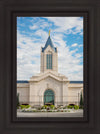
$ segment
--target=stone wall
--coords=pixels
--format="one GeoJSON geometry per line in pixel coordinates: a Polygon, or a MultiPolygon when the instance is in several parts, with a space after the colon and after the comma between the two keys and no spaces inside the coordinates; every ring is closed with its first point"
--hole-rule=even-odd
{"type": "MultiPolygon", "coordinates": [[[[50,77],[49,77],[47,78],[46,78],[38,82],[30,82],[30,102],[35,102],[35,105],[37,101],[38,102],[42,105],[44,104],[44,92],[48,89],[54,90],[53,91],[55,95],[55,104],[56,106],[58,102],[62,102],[63,100],[62,92],[63,88],[62,84],[63,85],[67,83],[60,82],[50,77]]],[[[67,88],[66,89],[67,91],[67,88]]]]}
{"type": "Polygon", "coordinates": [[[21,104],[24,103],[29,103],[29,83],[17,83],[17,93],[19,93],[19,101],[21,104]]]}
{"type": "Polygon", "coordinates": [[[80,97],[81,93],[83,90],[83,84],[76,84],[72,83],[74,84],[69,84],[68,87],[68,102],[70,103],[74,103],[78,105],[79,105],[80,101],[80,97]]]}
{"type": "Polygon", "coordinates": [[[31,105],[44,105],[44,92],[48,89],[54,90],[53,91],[55,95],[55,105],[61,104],[65,105],[71,103],[79,104],[80,98],[80,94],[82,90],[83,92],[83,84],[71,84],[68,82],[60,82],[55,79],[54,79],[50,77],[46,78],[45,78],[42,80],[37,82],[23,83],[18,83],[17,86],[17,93],[19,93],[19,101],[22,103],[29,103],[31,105]]]}

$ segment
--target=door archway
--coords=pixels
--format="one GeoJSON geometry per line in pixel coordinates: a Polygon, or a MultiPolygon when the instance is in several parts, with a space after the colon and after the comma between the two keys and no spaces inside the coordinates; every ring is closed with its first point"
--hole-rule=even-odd
{"type": "Polygon", "coordinates": [[[49,89],[45,91],[44,94],[44,105],[49,103],[53,105],[54,105],[54,92],[51,90],[49,89]]]}

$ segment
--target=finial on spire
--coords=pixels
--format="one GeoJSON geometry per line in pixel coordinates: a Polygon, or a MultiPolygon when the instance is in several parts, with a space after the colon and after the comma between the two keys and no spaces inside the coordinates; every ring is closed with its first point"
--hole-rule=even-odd
{"type": "Polygon", "coordinates": [[[49,37],[50,35],[50,31],[52,30],[49,30],[49,37]]]}

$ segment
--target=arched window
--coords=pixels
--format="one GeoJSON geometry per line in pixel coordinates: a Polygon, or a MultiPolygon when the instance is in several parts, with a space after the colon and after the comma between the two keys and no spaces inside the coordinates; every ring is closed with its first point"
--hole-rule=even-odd
{"type": "Polygon", "coordinates": [[[47,61],[46,68],[48,69],[52,69],[52,54],[47,54],[46,57],[46,63],[47,61]]]}

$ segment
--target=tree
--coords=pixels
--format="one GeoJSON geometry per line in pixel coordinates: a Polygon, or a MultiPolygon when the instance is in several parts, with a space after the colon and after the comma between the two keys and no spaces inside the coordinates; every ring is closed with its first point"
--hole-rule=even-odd
{"type": "Polygon", "coordinates": [[[19,103],[19,93],[17,93],[17,106],[21,105],[19,103]]]}
{"type": "Polygon", "coordinates": [[[81,91],[80,102],[80,107],[83,107],[83,98],[82,93],[81,91]]]}

